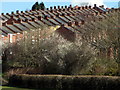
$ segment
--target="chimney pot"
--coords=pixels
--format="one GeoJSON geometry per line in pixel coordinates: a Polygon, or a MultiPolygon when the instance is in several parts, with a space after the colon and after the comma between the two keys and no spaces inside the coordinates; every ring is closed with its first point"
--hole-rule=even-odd
{"type": "Polygon", "coordinates": [[[63,6],[60,7],[63,9],[63,6]]]}
{"type": "Polygon", "coordinates": [[[68,16],[70,16],[70,13],[67,13],[68,16]]]}
{"type": "Polygon", "coordinates": [[[72,8],[72,5],[68,6],[71,8],[72,8]]]}

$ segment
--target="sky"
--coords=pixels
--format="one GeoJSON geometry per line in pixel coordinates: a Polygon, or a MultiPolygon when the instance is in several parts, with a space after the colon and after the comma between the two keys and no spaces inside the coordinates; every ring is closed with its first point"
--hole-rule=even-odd
{"type": "Polygon", "coordinates": [[[44,2],[45,6],[48,8],[51,6],[59,6],[57,5],[63,6],[67,5],[68,7],[70,4],[75,5],[80,5],[80,3],[86,2],[90,4],[91,5],[95,4],[100,5],[104,4],[106,7],[112,7],[116,8],[118,7],[118,3],[120,0],[1,0],[0,5],[0,13],[11,13],[13,11],[15,12],[17,10],[21,11],[30,10],[33,4],[37,1],[40,3],[40,2],[44,2]]]}

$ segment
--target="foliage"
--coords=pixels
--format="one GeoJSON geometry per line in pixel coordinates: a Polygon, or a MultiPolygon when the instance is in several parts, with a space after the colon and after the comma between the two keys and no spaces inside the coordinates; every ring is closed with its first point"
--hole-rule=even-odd
{"type": "Polygon", "coordinates": [[[120,89],[119,82],[120,84],[120,77],[102,76],[82,76],[76,75],[78,76],[72,75],[27,75],[23,74],[25,75],[15,75],[11,76],[9,81],[11,86],[17,86],[27,88],[31,88],[38,89],[45,88],[46,90],[48,89],[63,90],[67,89],[72,90],[77,90],[81,89],[84,90],[88,89],[93,90],[113,90],[117,88],[118,89],[120,89]]]}
{"type": "Polygon", "coordinates": [[[32,7],[32,10],[44,10],[45,8],[45,6],[43,2],[40,3],[40,5],[37,1],[32,7]]]}

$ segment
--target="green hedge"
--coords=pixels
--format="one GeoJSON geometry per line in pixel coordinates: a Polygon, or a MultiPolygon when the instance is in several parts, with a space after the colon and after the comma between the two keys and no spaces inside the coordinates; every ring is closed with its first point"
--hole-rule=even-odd
{"type": "Polygon", "coordinates": [[[120,90],[120,77],[112,76],[76,76],[68,75],[70,76],[66,75],[15,75],[11,76],[9,80],[9,84],[12,86],[16,86],[20,87],[29,88],[40,89],[44,88],[48,90],[48,89],[57,90],[65,90],[63,89],[70,90],[87,90],[85,89],[90,90],[120,90]]]}

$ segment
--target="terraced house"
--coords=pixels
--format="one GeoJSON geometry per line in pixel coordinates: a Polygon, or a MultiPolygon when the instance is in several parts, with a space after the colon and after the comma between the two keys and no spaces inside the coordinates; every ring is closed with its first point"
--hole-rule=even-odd
{"type": "Polygon", "coordinates": [[[36,29],[41,27],[42,26],[46,25],[47,26],[54,27],[59,26],[56,31],[57,31],[61,34],[67,35],[67,37],[64,37],[69,39],[69,35],[75,36],[75,32],[77,32],[82,35],[83,33],[87,32],[80,29],[83,28],[85,23],[88,23],[89,21],[93,21],[93,22],[101,20],[106,18],[109,12],[110,13],[116,11],[118,11],[118,9],[110,9],[104,8],[104,5],[97,7],[95,3],[94,7],[88,6],[80,6],[82,7],[77,6],[73,7],[70,5],[69,7],[65,6],[65,7],[63,6],[59,7],[61,6],[56,7],[56,6],[48,8],[44,10],[37,10],[31,11],[33,10],[23,12],[22,10],[21,12],[17,10],[16,12],[11,12],[11,14],[7,13],[6,14],[2,13],[0,16],[0,17],[2,24],[0,27],[0,30],[2,34],[1,37],[3,42],[6,43],[13,43],[22,38],[24,33],[24,31],[32,29],[36,29]]]}

